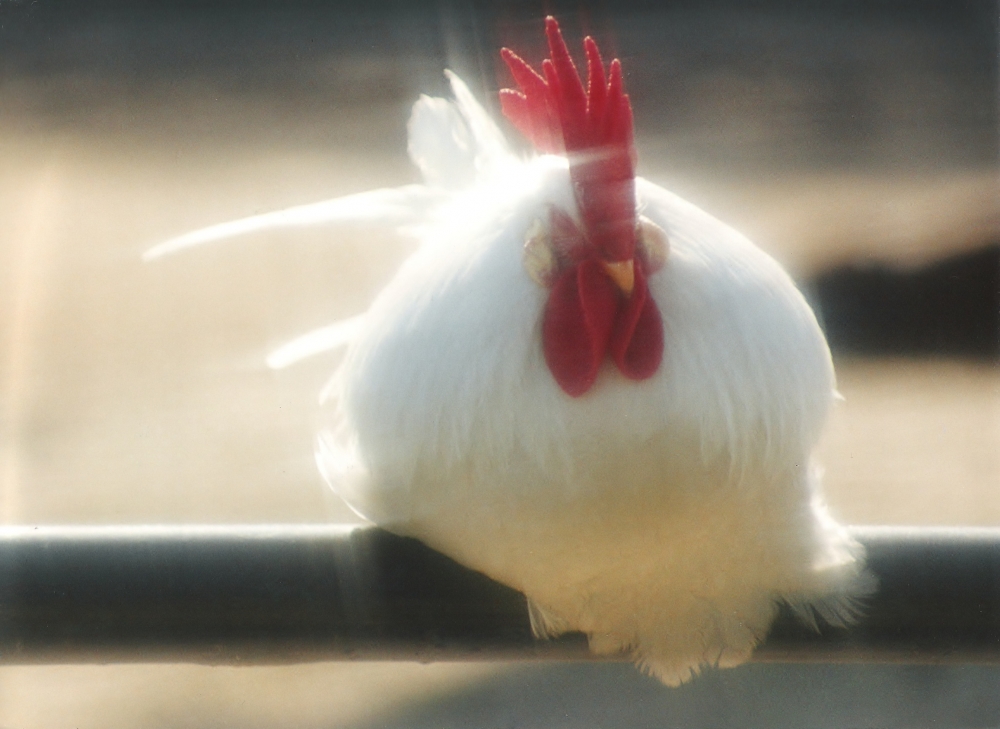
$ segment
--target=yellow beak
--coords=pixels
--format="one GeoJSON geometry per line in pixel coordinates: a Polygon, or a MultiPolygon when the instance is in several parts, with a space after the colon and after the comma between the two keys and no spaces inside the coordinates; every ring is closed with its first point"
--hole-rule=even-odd
{"type": "Polygon", "coordinates": [[[602,261],[602,265],[607,274],[618,287],[626,296],[630,296],[634,287],[634,262],[632,258],[626,261],[620,261],[614,262],[602,261]]]}

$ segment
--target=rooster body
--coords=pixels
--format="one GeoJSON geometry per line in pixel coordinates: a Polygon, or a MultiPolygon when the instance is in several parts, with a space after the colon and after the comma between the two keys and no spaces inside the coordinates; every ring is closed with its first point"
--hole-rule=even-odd
{"type": "MultiPolygon", "coordinates": [[[[525,246],[556,212],[576,221],[581,217],[578,194],[566,156],[546,154],[524,161],[509,151],[501,133],[457,77],[451,76],[455,102],[423,97],[410,120],[410,153],[427,184],[357,196],[356,210],[384,204],[387,217],[416,231],[421,244],[349,333],[332,336],[347,347],[341,365],[321,397],[327,425],[320,434],[316,460],[329,483],[359,514],[389,530],[412,537],[526,594],[536,634],[584,631],[595,653],[630,652],[639,664],[668,684],[681,683],[707,665],[730,666],[747,659],[785,601],[807,621],[848,622],[866,585],[860,548],[824,509],[812,455],[836,390],[828,345],[809,306],[780,266],[733,229],[649,181],[635,179],[635,207],[670,243],[661,266],[647,277],[648,293],[661,316],[664,347],[655,373],[628,378],[606,359],[585,392],[569,394],[554,376],[542,339],[548,290],[533,277],[525,246]]],[[[212,233],[169,244],[177,248],[214,237],[212,233]]],[[[351,217],[338,207],[330,219],[351,217]]]]}
{"type": "Polygon", "coordinates": [[[397,533],[408,535],[528,595],[537,632],[548,635],[572,629],[587,632],[595,652],[632,651],[649,670],[670,684],[682,681],[700,664],[739,664],[766,633],[781,599],[797,606],[813,605],[834,621],[848,616],[852,581],[858,575],[857,546],[824,512],[810,459],[834,395],[830,353],[812,312],[782,268],[738,233],[656,185],[639,181],[639,201],[645,215],[668,232],[671,248],[665,268],[650,279],[650,290],[662,309],[668,344],[659,373],[640,383],[628,381],[606,364],[591,394],[569,398],[549,374],[540,343],[540,315],[547,293],[526,275],[522,259],[526,232],[549,208],[573,200],[564,159],[545,157],[505,168],[502,175],[453,198],[453,212],[471,225],[458,227],[447,207],[425,232],[423,245],[373,303],[325,399],[332,425],[321,437],[318,462],[332,485],[358,513],[397,533]]]}

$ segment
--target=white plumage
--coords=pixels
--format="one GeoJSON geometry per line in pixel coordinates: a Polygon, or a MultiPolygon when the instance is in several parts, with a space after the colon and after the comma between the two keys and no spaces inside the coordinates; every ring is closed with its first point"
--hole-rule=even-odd
{"type": "Polygon", "coordinates": [[[409,121],[410,154],[427,184],[379,191],[196,232],[156,247],[154,255],[263,226],[312,222],[364,218],[381,205],[420,239],[420,246],[363,316],[304,338],[278,353],[277,365],[334,345],[347,347],[341,364],[321,398],[328,427],[320,433],[317,460],[328,482],[359,514],[392,531],[412,537],[527,594],[538,634],[583,630],[597,653],[629,651],[642,666],[669,685],[683,682],[704,666],[742,663],[767,632],[781,600],[812,622],[815,613],[836,624],[850,620],[858,596],[869,590],[859,545],[826,514],[811,457],[835,393],[834,372],[825,339],[808,304],[779,265],[739,234],[692,205],[645,180],[635,182],[639,212],[666,232],[670,247],[664,266],[647,280],[662,317],[665,345],[661,365],[649,379],[629,380],[606,361],[593,388],[579,398],[565,394],[546,365],[540,325],[548,293],[527,274],[524,257],[525,237],[554,208],[579,217],[565,157],[546,155],[524,161],[510,152],[500,131],[457,77],[449,74],[455,101],[421,97],[409,121]]]}

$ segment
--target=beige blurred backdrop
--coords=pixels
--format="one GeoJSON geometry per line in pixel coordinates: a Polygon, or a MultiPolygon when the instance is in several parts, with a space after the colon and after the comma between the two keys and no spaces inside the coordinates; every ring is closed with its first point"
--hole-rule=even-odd
{"type": "MultiPolygon", "coordinates": [[[[266,353],[296,335],[362,310],[413,246],[389,230],[344,227],[260,234],[144,264],[139,257],[153,243],[208,224],[415,179],[405,154],[405,120],[416,95],[413,79],[437,71],[451,52],[446,42],[440,55],[411,64],[371,52],[356,58],[327,57],[318,88],[286,92],[184,76],[123,82],[112,75],[69,70],[4,74],[0,99],[0,523],[337,522],[356,518],[319,480],[312,458],[316,395],[336,362],[325,356],[276,374],[263,366],[266,353]]],[[[811,165],[774,168],[738,161],[734,174],[671,160],[683,137],[666,144],[654,126],[642,127],[647,98],[635,94],[643,172],[743,230],[803,279],[844,262],[878,260],[911,267],[1000,239],[1000,207],[995,160],[909,167],[903,175],[891,165],[811,165]]],[[[837,359],[841,402],[820,447],[830,505],[838,518],[847,523],[999,525],[1000,516],[1000,375],[994,365],[971,359],[837,359]]],[[[0,727],[377,726],[388,716],[406,716],[408,703],[457,694],[539,669],[507,665],[321,664],[295,667],[234,669],[187,666],[9,667],[0,669],[0,727]]],[[[723,102],[747,85],[718,75],[696,80],[719,115],[748,120],[733,133],[764,127],[759,107],[735,109],[723,102]]],[[[649,687],[646,679],[611,668],[582,669],[608,671],[607,685],[649,687]]],[[[491,726],[489,715],[466,723],[491,726]]]]}

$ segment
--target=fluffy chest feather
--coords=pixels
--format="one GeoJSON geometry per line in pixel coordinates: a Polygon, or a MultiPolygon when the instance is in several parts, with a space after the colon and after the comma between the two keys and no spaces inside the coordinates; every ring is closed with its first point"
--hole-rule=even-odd
{"type": "MultiPolygon", "coordinates": [[[[428,229],[424,246],[407,263],[366,314],[367,326],[350,349],[333,388],[330,408],[356,439],[356,455],[374,476],[365,492],[405,491],[417,472],[432,466],[443,480],[451,466],[476,469],[488,475],[480,489],[513,458],[525,459],[566,476],[562,491],[570,493],[589,456],[658,439],[696,433],[696,446],[706,459],[725,458],[737,469],[762,461],[803,461],[814,443],[833,392],[832,369],[825,343],[808,306],[778,266],[731,229],[649,183],[640,183],[642,210],[667,230],[673,248],[666,266],[649,280],[651,290],[662,311],[667,344],[662,368],[650,379],[635,383],[606,365],[594,390],[577,399],[561,391],[545,365],[539,333],[547,292],[530,279],[523,264],[525,231],[552,205],[566,205],[570,189],[564,166],[551,157],[517,169],[518,185],[507,186],[504,200],[491,190],[479,190],[455,202],[466,226],[459,228],[444,210],[439,224],[428,229]]],[[[380,520],[407,516],[405,507],[384,514],[365,505],[361,511],[380,520]]]]}

